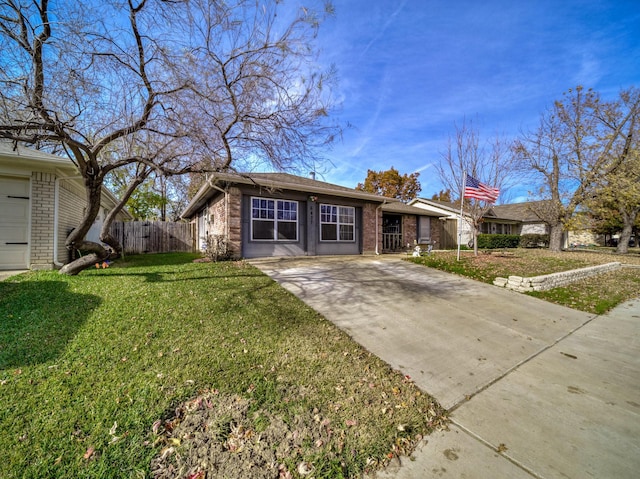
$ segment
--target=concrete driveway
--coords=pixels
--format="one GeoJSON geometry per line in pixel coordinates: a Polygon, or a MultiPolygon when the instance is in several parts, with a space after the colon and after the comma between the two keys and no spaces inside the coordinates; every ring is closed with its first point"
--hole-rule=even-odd
{"type": "Polygon", "coordinates": [[[458,478],[587,478],[635,478],[640,468],[640,373],[639,336],[640,300],[617,309],[615,314],[599,317],[561,307],[510,291],[408,263],[395,256],[363,257],[344,257],[252,260],[252,263],[348,333],[360,344],[405,374],[409,374],[419,387],[433,396],[451,412],[452,430],[427,437],[415,457],[398,468],[379,473],[377,477],[412,478],[435,477],[458,478]]]}

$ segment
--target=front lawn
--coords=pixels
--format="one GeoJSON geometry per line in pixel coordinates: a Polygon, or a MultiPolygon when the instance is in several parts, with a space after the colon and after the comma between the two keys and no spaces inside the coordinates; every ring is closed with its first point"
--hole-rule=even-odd
{"type": "MultiPolygon", "coordinates": [[[[529,277],[559,272],[613,262],[618,262],[640,266],[640,256],[635,248],[629,255],[617,255],[609,253],[597,253],[585,251],[570,251],[555,253],[545,250],[519,248],[505,251],[481,252],[477,257],[468,251],[463,251],[459,262],[454,251],[439,251],[426,256],[410,259],[416,263],[468,277],[491,284],[496,277],[507,277],[511,275],[529,277]]],[[[548,291],[526,293],[540,298],[576,309],[597,314],[601,314],[627,300],[640,296],[640,268],[626,268],[616,271],[596,276],[548,291]]]]}
{"type": "Polygon", "coordinates": [[[267,471],[265,477],[298,477],[313,469],[313,477],[353,477],[382,465],[396,454],[409,451],[420,437],[447,423],[440,407],[415,387],[411,380],[394,371],[262,273],[243,262],[193,263],[193,254],[132,256],[105,269],[87,271],[76,277],[65,277],[53,272],[30,272],[0,284],[0,478],[65,478],[206,477],[222,477],[225,465],[234,464],[235,477],[258,477],[256,470],[267,471]]]}

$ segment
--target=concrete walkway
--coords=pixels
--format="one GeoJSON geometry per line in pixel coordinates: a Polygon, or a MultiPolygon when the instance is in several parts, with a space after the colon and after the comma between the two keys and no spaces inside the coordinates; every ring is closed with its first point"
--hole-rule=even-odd
{"type": "Polygon", "coordinates": [[[0,281],[3,281],[13,276],[23,273],[27,272],[29,270],[0,270],[0,281]]]}
{"type": "Polygon", "coordinates": [[[627,303],[608,315],[599,317],[558,306],[520,294],[408,263],[392,256],[360,257],[252,260],[254,264],[352,336],[366,348],[413,379],[420,388],[434,396],[451,414],[452,430],[428,436],[412,459],[405,459],[401,467],[390,468],[376,477],[402,479],[432,477],[457,478],[637,478],[640,462],[640,300],[627,303]]]}

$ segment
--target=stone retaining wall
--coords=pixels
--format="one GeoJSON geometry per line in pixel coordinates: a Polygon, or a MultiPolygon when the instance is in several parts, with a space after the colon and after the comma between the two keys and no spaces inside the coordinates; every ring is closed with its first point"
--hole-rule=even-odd
{"type": "Polygon", "coordinates": [[[500,287],[503,287],[520,292],[540,291],[547,290],[566,285],[579,280],[595,275],[619,269],[622,265],[619,261],[605,264],[568,271],[533,277],[508,276],[510,278],[503,278],[499,277],[494,280],[493,284],[500,287]]]}

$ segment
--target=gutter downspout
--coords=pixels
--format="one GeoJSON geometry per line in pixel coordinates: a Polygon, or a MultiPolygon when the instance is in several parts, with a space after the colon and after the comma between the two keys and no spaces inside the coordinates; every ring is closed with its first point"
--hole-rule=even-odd
{"type": "Polygon", "coordinates": [[[61,180],[76,179],[82,179],[82,176],[69,176],[65,177],[56,177],[54,184],[54,211],[53,244],[53,263],[56,268],[61,268],[66,264],[59,261],[58,256],[58,248],[59,234],[58,230],[59,216],[59,194],[60,182],[61,180]]]}

